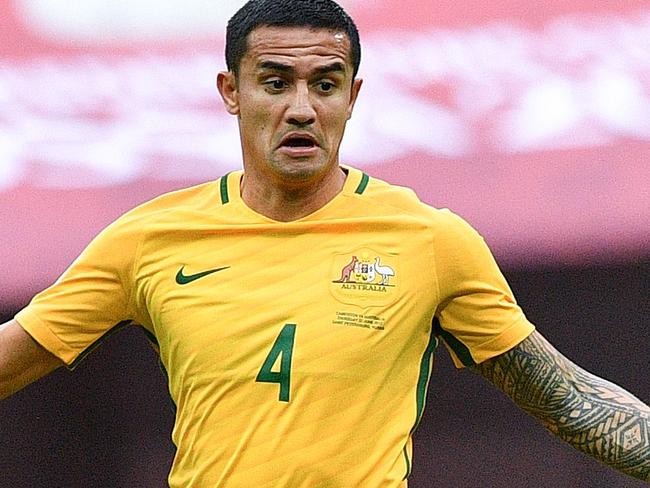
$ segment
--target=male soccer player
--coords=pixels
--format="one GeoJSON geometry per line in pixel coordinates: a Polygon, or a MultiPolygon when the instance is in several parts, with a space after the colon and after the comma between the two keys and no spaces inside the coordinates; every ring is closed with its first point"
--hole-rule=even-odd
{"type": "Polygon", "coordinates": [[[480,235],[455,214],[423,205],[411,191],[389,185],[339,163],[338,148],[362,84],[356,77],[360,59],[359,36],[352,20],[333,0],[251,0],[229,21],[226,51],[228,71],[218,74],[217,85],[228,112],[238,118],[244,169],[195,187],[164,195],[127,213],[101,233],[53,286],[41,293],[0,331],[0,394],[3,398],[62,364],[72,368],[101,337],[119,324],[139,324],[158,348],[177,410],[173,439],[178,451],[168,480],[172,487],[256,486],[263,487],[405,487],[411,466],[412,435],[422,414],[433,352],[440,339],[447,345],[457,365],[474,368],[559,437],[614,468],[646,481],[650,473],[650,408],[624,390],[586,372],[559,354],[525,318],[480,235]]]}

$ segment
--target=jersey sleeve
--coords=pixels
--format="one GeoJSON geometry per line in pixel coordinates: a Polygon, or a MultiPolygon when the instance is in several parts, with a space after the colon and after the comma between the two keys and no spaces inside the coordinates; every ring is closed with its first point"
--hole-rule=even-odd
{"type": "Polygon", "coordinates": [[[40,344],[60,359],[71,369],[108,334],[135,319],[131,299],[133,265],[139,238],[134,224],[127,214],[102,231],[53,285],[35,296],[27,307],[20,311],[14,319],[40,344]]]}
{"type": "Polygon", "coordinates": [[[518,344],[532,333],[534,328],[516,302],[511,290],[483,238],[465,221],[449,211],[443,211],[444,225],[434,240],[434,255],[440,298],[434,322],[437,334],[443,340],[457,367],[470,366],[484,361],[507,351],[518,344]]]}

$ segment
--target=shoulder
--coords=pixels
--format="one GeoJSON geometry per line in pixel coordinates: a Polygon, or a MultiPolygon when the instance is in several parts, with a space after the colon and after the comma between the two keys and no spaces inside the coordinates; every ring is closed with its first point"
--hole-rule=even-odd
{"type": "Polygon", "coordinates": [[[136,256],[138,248],[148,230],[160,222],[166,221],[185,222],[189,220],[188,215],[192,215],[205,209],[207,202],[218,202],[218,195],[210,197],[219,183],[211,182],[192,187],[163,194],[128,211],[108,225],[91,240],[75,262],[93,263],[92,267],[104,266],[119,269],[126,269],[136,256]]]}
{"type": "Polygon", "coordinates": [[[422,201],[413,189],[389,183],[379,178],[369,177],[367,187],[362,195],[370,204],[393,209],[394,212],[407,217],[412,217],[420,220],[433,230],[438,237],[462,237],[475,238],[479,233],[463,218],[453,211],[447,208],[438,208],[422,201]]]}
{"type": "Polygon", "coordinates": [[[159,217],[168,213],[195,211],[199,212],[208,210],[219,205],[219,195],[218,180],[208,182],[162,194],[154,198],[139,205],[126,213],[123,217],[138,219],[149,219],[159,217]]]}
{"type": "Polygon", "coordinates": [[[366,182],[362,192],[356,192],[363,197],[363,199],[372,204],[383,206],[391,206],[404,212],[417,214],[435,209],[421,201],[415,192],[410,188],[389,183],[381,179],[361,173],[365,176],[361,180],[363,186],[364,178],[366,182]]]}
{"type": "Polygon", "coordinates": [[[126,212],[111,224],[105,231],[122,234],[127,233],[140,233],[149,226],[158,222],[174,220],[180,221],[189,219],[193,216],[205,214],[220,206],[218,180],[217,180],[165,193],[141,204],[126,212]]]}

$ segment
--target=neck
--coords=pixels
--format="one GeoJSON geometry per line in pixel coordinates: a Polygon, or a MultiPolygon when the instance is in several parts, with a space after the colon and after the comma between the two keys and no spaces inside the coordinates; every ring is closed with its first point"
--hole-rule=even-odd
{"type": "Polygon", "coordinates": [[[287,185],[270,183],[267,179],[260,179],[258,175],[245,171],[241,184],[241,195],[244,202],[254,211],[274,220],[285,222],[296,220],[311,214],[324,206],[336,196],[342,189],[346,179],[346,175],[338,165],[334,170],[329,172],[319,179],[300,184],[287,185]]]}

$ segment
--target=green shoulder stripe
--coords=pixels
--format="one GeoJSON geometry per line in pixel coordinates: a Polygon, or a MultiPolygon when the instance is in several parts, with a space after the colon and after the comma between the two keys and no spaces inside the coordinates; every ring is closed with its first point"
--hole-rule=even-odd
{"type": "MultiPolygon", "coordinates": [[[[160,354],[158,354],[158,363],[160,370],[167,385],[168,393],[169,391],[169,376],[162,360],[160,354]]],[[[159,348],[159,344],[156,336],[144,327],[140,325],[140,328],[144,333],[147,338],[147,340],[157,347],[159,348]]],[[[170,393],[169,399],[170,405],[171,410],[175,415],[177,411],[177,407],[170,393]]]]}
{"type": "Polygon", "coordinates": [[[84,359],[111,336],[117,332],[121,330],[133,322],[130,320],[126,320],[121,322],[120,322],[114,326],[106,332],[97,340],[80,353],[79,355],[68,367],[69,370],[74,370],[78,365],[84,359]]]}
{"type": "MultiPolygon", "coordinates": [[[[425,407],[427,390],[429,382],[433,359],[438,343],[434,324],[432,324],[429,341],[422,358],[419,373],[416,391],[416,420],[410,432],[411,437],[417,428],[422,417],[425,407]]],[[[411,471],[411,462],[408,456],[406,445],[403,450],[407,469],[403,480],[407,479],[411,471]]]]}
{"type": "Polygon", "coordinates": [[[141,331],[142,330],[146,337],[151,343],[157,347],[159,347],[159,344],[157,340],[156,336],[143,326],[140,326],[141,331]]]}
{"type": "Polygon", "coordinates": [[[407,444],[405,444],[403,450],[406,466],[406,473],[403,479],[404,480],[406,480],[409,476],[411,472],[412,467],[411,464],[408,454],[407,449],[407,444]]]}
{"type": "Polygon", "coordinates": [[[436,334],[440,336],[453,351],[465,367],[475,366],[476,364],[472,356],[470,351],[465,344],[464,344],[449,332],[443,329],[438,320],[436,318],[435,322],[436,334]]]}
{"type": "Polygon", "coordinates": [[[220,188],[221,204],[225,204],[229,203],[228,184],[228,177],[230,173],[228,173],[220,178],[220,188]]]}
{"type": "Polygon", "coordinates": [[[363,173],[362,176],[361,180],[356,190],[355,189],[355,193],[359,194],[363,194],[367,187],[369,182],[369,176],[365,173],[363,173]]]}

